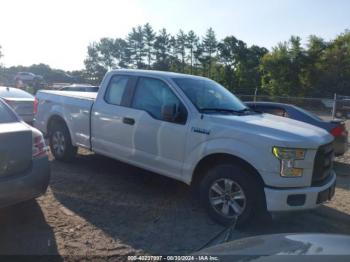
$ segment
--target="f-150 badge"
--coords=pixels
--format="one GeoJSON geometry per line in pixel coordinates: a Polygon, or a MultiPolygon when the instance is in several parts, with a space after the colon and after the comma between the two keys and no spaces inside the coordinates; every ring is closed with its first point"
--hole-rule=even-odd
{"type": "Polygon", "coordinates": [[[192,127],[191,131],[194,132],[203,134],[210,135],[210,130],[205,129],[196,127],[192,127]]]}

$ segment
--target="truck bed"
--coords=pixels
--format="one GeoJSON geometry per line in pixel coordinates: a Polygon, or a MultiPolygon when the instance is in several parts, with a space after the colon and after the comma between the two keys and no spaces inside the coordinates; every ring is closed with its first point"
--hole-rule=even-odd
{"type": "Polygon", "coordinates": [[[97,96],[97,93],[95,92],[86,92],[68,91],[57,91],[51,90],[42,90],[38,92],[43,93],[56,95],[68,97],[78,98],[80,99],[95,100],[97,96]]]}
{"type": "Polygon", "coordinates": [[[56,117],[62,118],[67,124],[67,126],[71,135],[72,144],[76,146],[81,146],[86,148],[90,148],[90,114],[92,106],[98,93],[69,91],[55,91],[43,90],[38,92],[36,96],[39,101],[39,106],[35,121],[35,126],[37,127],[45,133],[48,133],[47,126],[50,122],[49,118],[56,117]]]}

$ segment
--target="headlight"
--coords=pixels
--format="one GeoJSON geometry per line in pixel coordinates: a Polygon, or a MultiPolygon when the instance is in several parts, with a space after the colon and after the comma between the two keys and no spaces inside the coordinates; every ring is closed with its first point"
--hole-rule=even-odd
{"type": "Polygon", "coordinates": [[[306,150],[304,149],[291,148],[273,147],[272,150],[273,155],[280,160],[281,163],[280,174],[282,177],[301,177],[303,172],[303,168],[296,168],[294,167],[295,163],[295,160],[302,160],[305,158],[306,150]]]}
{"type": "Polygon", "coordinates": [[[278,158],[282,160],[283,159],[284,159],[303,160],[305,156],[306,150],[304,149],[300,149],[294,148],[296,149],[291,148],[273,147],[273,154],[278,158]]]}

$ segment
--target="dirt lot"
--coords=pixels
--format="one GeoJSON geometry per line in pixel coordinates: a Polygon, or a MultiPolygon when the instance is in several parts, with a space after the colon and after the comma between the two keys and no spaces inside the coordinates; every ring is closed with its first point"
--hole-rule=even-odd
{"type": "MultiPolygon", "coordinates": [[[[113,160],[81,151],[77,159],[69,164],[52,161],[52,179],[48,192],[37,200],[4,209],[0,213],[0,254],[42,254],[77,255],[89,258],[93,255],[107,256],[113,259],[118,255],[149,254],[187,254],[200,247],[208,240],[223,229],[211,221],[193,197],[188,187],[180,183],[121,163],[113,160]]],[[[350,167],[347,163],[350,158],[350,153],[335,166],[339,172],[336,195],[333,201],[315,210],[288,214],[275,217],[269,224],[257,222],[233,233],[233,239],[260,234],[291,232],[320,232],[350,234],[350,175],[350,167]]]]}

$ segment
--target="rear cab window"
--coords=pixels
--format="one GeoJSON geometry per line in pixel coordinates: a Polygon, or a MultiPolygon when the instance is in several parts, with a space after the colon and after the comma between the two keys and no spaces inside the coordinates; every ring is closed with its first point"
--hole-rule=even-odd
{"type": "Polygon", "coordinates": [[[114,75],[111,79],[109,83],[104,97],[105,101],[109,104],[116,105],[122,105],[126,91],[128,87],[129,81],[132,77],[119,75],[114,75]]]}

